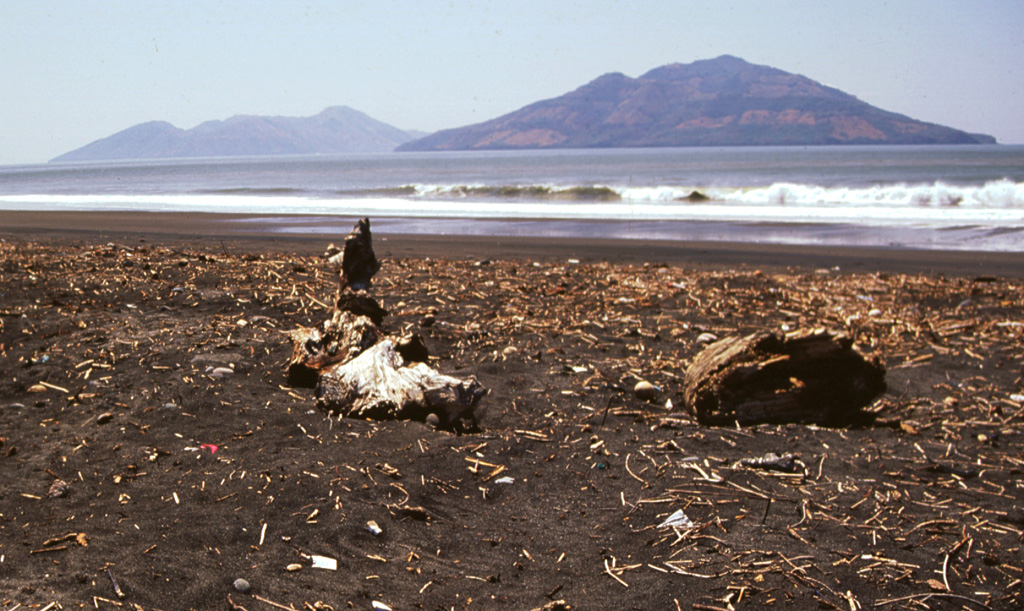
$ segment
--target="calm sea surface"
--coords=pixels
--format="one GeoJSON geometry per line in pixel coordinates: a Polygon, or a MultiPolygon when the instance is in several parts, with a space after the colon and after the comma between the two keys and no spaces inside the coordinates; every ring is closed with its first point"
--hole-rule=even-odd
{"type": "Polygon", "coordinates": [[[178,211],[248,213],[266,217],[249,221],[288,231],[346,233],[355,217],[371,216],[376,232],[465,233],[490,235],[601,236],[635,239],[715,240],[1005,251],[1024,251],[1024,146],[898,147],[809,147],[649,149],[568,151],[413,153],[316,157],[287,157],[149,161],[66,165],[0,166],[0,210],[49,210],[178,211]]]}

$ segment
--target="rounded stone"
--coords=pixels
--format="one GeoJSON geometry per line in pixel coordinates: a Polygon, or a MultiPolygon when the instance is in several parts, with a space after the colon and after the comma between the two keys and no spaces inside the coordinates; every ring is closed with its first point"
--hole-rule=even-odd
{"type": "Polygon", "coordinates": [[[240,578],[233,581],[233,588],[237,591],[244,594],[251,592],[251,586],[247,580],[240,578]]]}
{"type": "Polygon", "coordinates": [[[435,413],[431,413],[426,416],[425,421],[429,426],[436,427],[439,425],[440,421],[439,416],[435,413]]]}
{"type": "Polygon", "coordinates": [[[634,390],[634,394],[641,400],[649,401],[657,398],[659,392],[659,388],[650,383],[642,380],[635,385],[634,390]]]}

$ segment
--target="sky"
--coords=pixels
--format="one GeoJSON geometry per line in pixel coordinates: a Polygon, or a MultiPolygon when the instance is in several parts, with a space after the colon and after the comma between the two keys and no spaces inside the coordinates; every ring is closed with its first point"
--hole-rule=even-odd
{"type": "Polygon", "coordinates": [[[346,105],[399,128],[430,132],[485,121],[542,99],[557,97],[611,71],[636,77],[653,68],[729,54],[805,76],[840,89],[880,108],[964,130],[994,135],[1002,144],[1024,143],[1024,0],[686,0],[508,0],[232,1],[0,0],[0,165],[39,163],[139,123],[161,119],[185,130],[205,121],[239,115],[311,116],[330,106],[346,105]]]}

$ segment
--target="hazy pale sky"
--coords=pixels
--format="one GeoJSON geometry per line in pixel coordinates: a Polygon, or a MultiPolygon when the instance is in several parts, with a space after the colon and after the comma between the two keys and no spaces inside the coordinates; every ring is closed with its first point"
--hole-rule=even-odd
{"type": "Polygon", "coordinates": [[[529,0],[218,1],[0,0],[0,164],[38,163],[141,122],[162,119],[182,128],[238,114],[308,116],[334,105],[347,105],[398,128],[431,131],[484,121],[542,99],[556,97],[611,71],[636,77],[657,66],[730,54],[816,79],[884,109],[965,130],[993,134],[1001,143],[1024,143],[1024,1],[1020,0],[711,0],[707,1],[529,0]]]}

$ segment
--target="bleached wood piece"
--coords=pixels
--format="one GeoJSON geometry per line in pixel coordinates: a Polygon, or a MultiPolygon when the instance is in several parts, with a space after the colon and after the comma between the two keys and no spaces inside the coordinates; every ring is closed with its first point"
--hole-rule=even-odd
{"type": "Polygon", "coordinates": [[[430,413],[436,414],[442,424],[453,422],[463,417],[471,417],[478,402],[487,392],[474,377],[462,380],[439,373],[422,362],[407,364],[401,355],[395,342],[388,337],[349,361],[333,366],[321,374],[316,393],[320,409],[350,417],[376,419],[404,419],[425,420],[430,413]]]}

